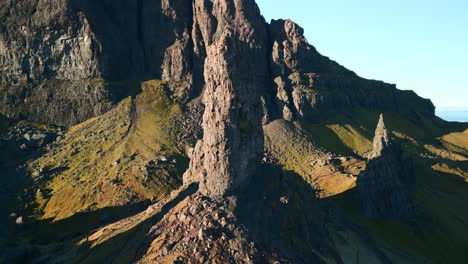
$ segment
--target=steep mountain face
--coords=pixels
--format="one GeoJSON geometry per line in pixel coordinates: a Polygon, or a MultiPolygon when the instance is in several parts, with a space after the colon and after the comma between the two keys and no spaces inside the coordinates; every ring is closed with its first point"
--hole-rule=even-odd
{"type": "Polygon", "coordinates": [[[192,82],[191,66],[192,58],[192,43],[190,38],[192,18],[192,10],[190,1],[84,1],[19,0],[21,1],[1,1],[0,6],[0,85],[2,93],[2,113],[13,118],[20,118],[52,124],[68,126],[78,123],[109,109],[110,102],[128,94],[130,89],[125,83],[129,81],[152,78],[183,82],[187,88],[192,82]]]}
{"type": "Polygon", "coordinates": [[[371,217],[396,218],[405,219],[413,217],[415,213],[412,190],[414,180],[414,173],[409,162],[404,160],[400,147],[396,143],[392,141],[390,133],[386,128],[383,119],[383,115],[380,115],[373,142],[373,149],[369,156],[369,161],[366,168],[357,178],[357,185],[356,189],[358,202],[365,214],[371,217]]]}
{"type": "MultiPolygon", "coordinates": [[[[249,56],[227,59],[230,70],[236,62],[243,66],[250,65],[250,69],[242,67],[242,71],[260,80],[258,87],[271,86],[270,90],[254,89],[264,95],[264,101],[270,109],[269,114],[274,118],[281,116],[288,120],[296,118],[317,118],[328,112],[345,112],[355,107],[362,107],[392,111],[407,112],[415,111],[433,114],[434,108],[430,102],[417,97],[414,93],[396,90],[395,86],[375,81],[364,80],[348,70],[318,53],[304,38],[302,29],[291,21],[274,21],[270,24],[265,23],[255,4],[248,1],[223,2],[178,0],[174,1],[90,1],[65,0],[55,1],[10,0],[0,2],[0,65],[1,113],[9,117],[67,126],[75,124],[108,110],[113,102],[132,92],[134,81],[149,79],[159,79],[181,83],[186,97],[195,97],[199,95],[206,81],[204,61],[210,51],[228,34],[224,29],[240,33],[238,42],[255,50],[253,58],[249,56]]],[[[239,46],[236,51],[243,52],[246,48],[239,46]]]]}

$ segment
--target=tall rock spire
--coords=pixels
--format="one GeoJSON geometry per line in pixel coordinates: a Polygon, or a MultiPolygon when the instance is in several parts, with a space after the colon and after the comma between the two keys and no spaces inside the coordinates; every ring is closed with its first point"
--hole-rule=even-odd
{"type": "Polygon", "coordinates": [[[204,74],[205,86],[202,98],[205,109],[202,126],[204,131],[203,139],[199,141],[191,155],[191,162],[188,170],[184,176],[184,182],[199,180],[201,193],[212,198],[224,196],[248,183],[263,150],[262,110],[261,95],[264,90],[268,73],[267,62],[267,33],[265,23],[254,0],[194,0],[194,36],[201,36],[197,43],[203,43],[206,54],[206,58],[204,62],[204,74]]]}

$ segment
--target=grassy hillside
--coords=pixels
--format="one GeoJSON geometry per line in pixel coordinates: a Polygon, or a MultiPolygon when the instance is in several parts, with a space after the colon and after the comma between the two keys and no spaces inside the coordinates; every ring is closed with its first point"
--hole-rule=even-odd
{"type": "MultiPolygon", "coordinates": [[[[273,226],[278,223],[264,223],[281,232],[281,239],[294,248],[307,252],[309,245],[301,239],[303,230],[309,230],[312,237],[316,228],[327,231],[328,255],[320,257],[333,259],[335,254],[371,261],[385,252],[394,261],[399,263],[400,259],[414,259],[415,263],[432,260],[436,263],[458,263],[463,262],[468,243],[467,209],[468,191],[468,129],[462,126],[446,123],[437,118],[418,114],[405,115],[384,112],[385,124],[403,145],[404,154],[415,161],[417,218],[410,222],[385,221],[367,218],[355,208],[352,194],[357,175],[366,167],[365,157],[372,147],[372,140],[379,112],[357,109],[349,115],[338,115],[319,123],[276,120],[264,126],[266,163],[274,166],[276,172],[263,175],[261,188],[274,187],[274,192],[257,194],[268,198],[269,208],[280,214],[285,208],[291,210],[281,222],[281,228],[273,226]],[[318,218],[310,222],[302,211],[307,203],[314,203],[318,218]],[[315,206],[314,195],[318,195],[325,203],[334,205],[324,210],[315,206]],[[308,190],[299,197],[298,189],[308,190]],[[337,207],[341,212],[330,213],[337,207]]],[[[38,245],[37,241],[66,241],[68,249],[75,249],[77,238],[83,239],[95,229],[115,220],[124,218],[138,212],[147,201],[159,201],[181,184],[181,176],[189,163],[185,153],[185,144],[179,140],[179,130],[188,130],[174,121],[180,119],[185,106],[179,100],[176,87],[164,82],[154,80],[143,83],[139,94],[124,100],[109,112],[73,127],[41,157],[28,163],[28,173],[35,182],[29,193],[34,201],[34,217],[40,219],[31,225],[27,223],[20,238],[34,245],[39,252],[48,252],[54,256],[63,245],[38,245]]],[[[149,224],[142,229],[136,229],[137,233],[124,233],[117,242],[142,241],[149,224]]],[[[102,248],[99,258],[114,250],[114,244],[104,243],[110,248],[102,248]]],[[[0,123],[4,127],[10,125],[5,118],[0,123]]],[[[137,248],[129,246],[129,250],[136,252],[137,248]]]]}
{"type": "MultiPolygon", "coordinates": [[[[357,108],[350,116],[338,115],[320,123],[301,122],[293,124],[282,121],[276,121],[265,127],[266,147],[283,167],[296,173],[322,192],[325,199],[337,205],[359,225],[360,236],[369,235],[379,247],[388,249],[388,253],[394,256],[404,256],[417,262],[440,263],[464,263],[468,249],[468,206],[466,202],[468,198],[468,130],[463,125],[447,123],[438,118],[415,113],[407,115],[389,112],[383,113],[386,125],[403,145],[404,154],[414,160],[416,177],[416,200],[418,215],[414,220],[407,222],[370,219],[361,214],[353,202],[354,177],[336,177],[336,169],[343,165],[349,173],[351,166],[366,166],[360,162],[372,148],[371,142],[379,113],[357,108]],[[324,163],[319,166],[316,161],[325,158],[329,152],[336,156],[343,156],[349,158],[349,163],[340,163],[330,166],[324,163]],[[352,158],[356,158],[358,162],[353,164],[352,158]]],[[[341,244],[346,243],[345,250],[354,252],[350,243],[353,239],[348,231],[343,230],[343,236],[335,242],[337,250],[341,250],[341,244]]],[[[362,169],[355,168],[355,176],[362,169]]]]}
{"type": "Polygon", "coordinates": [[[178,149],[178,144],[171,131],[173,127],[171,121],[181,110],[169,90],[168,84],[160,81],[149,81],[142,84],[142,92],[135,98],[127,98],[116,107],[107,113],[70,128],[62,140],[43,156],[29,165],[31,174],[38,183],[35,187],[36,213],[43,218],[65,219],[78,212],[93,211],[100,208],[120,206],[150,200],[159,200],[181,184],[181,176],[187,165],[187,158],[183,156],[183,150],[178,149]]]}
{"type": "Polygon", "coordinates": [[[274,158],[278,160],[280,164],[284,165],[285,169],[294,171],[304,176],[309,175],[310,173],[311,164],[316,160],[323,157],[325,154],[324,150],[316,145],[312,139],[297,123],[295,124],[282,120],[276,120],[264,126],[265,140],[265,148],[268,153],[272,154],[274,158]]]}
{"type": "MultiPolygon", "coordinates": [[[[413,159],[415,163],[416,183],[416,202],[418,209],[418,216],[412,221],[404,223],[399,221],[384,221],[376,219],[369,219],[361,214],[353,203],[352,190],[327,199],[342,207],[357,223],[361,223],[363,230],[368,230],[370,235],[383,246],[393,250],[397,250],[402,254],[414,257],[420,261],[429,261],[429,263],[462,263],[466,258],[466,252],[468,248],[468,223],[464,220],[468,218],[468,207],[465,202],[468,198],[468,173],[466,147],[468,143],[468,133],[464,132],[454,132],[443,135],[445,131],[450,130],[451,125],[443,122],[437,118],[431,118],[420,115],[404,116],[393,113],[384,113],[385,123],[403,143],[405,154],[413,159]]],[[[348,123],[365,131],[369,131],[374,127],[369,120],[377,120],[378,113],[366,112],[359,109],[348,123]]],[[[342,140],[347,138],[343,135],[336,135],[345,146],[353,145],[342,140]]],[[[350,135],[348,132],[333,130],[338,134],[342,133],[350,135]]],[[[361,136],[355,136],[354,141],[360,140],[361,136]]],[[[359,149],[352,149],[358,153],[359,149]]]]}

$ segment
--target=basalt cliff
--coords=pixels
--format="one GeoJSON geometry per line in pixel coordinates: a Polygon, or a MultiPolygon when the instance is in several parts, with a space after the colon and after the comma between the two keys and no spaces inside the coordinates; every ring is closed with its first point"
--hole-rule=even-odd
{"type": "Polygon", "coordinates": [[[0,2],[0,142],[1,198],[0,260],[13,263],[435,263],[448,259],[460,261],[468,244],[464,220],[466,216],[468,143],[467,124],[446,122],[434,116],[434,104],[410,91],[398,90],[395,85],[363,78],[321,54],[305,39],[303,29],[290,20],[265,21],[254,0],[5,0],[0,2]]]}

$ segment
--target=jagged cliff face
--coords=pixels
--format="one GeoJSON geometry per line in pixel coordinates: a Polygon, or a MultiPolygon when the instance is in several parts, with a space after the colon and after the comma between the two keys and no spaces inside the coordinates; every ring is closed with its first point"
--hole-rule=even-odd
{"type": "Polygon", "coordinates": [[[53,123],[63,125],[82,121],[87,117],[92,116],[108,109],[110,105],[106,102],[109,95],[102,82],[94,81],[100,77],[98,58],[99,45],[87,19],[84,15],[76,14],[68,17],[69,1],[1,1],[0,9],[0,89],[2,96],[0,110],[3,114],[13,118],[25,118],[36,121],[53,123]]]}
{"type": "Polygon", "coordinates": [[[130,80],[157,78],[177,83],[182,88],[179,94],[185,100],[201,95],[205,108],[203,118],[204,137],[193,150],[191,167],[185,176],[186,181],[200,180],[203,192],[210,196],[220,196],[246,184],[262,152],[263,140],[262,124],[280,118],[287,120],[314,120],[326,117],[329,113],[347,113],[356,107],[402,112],[417,112],[432,113],[434,109],[431,103],[409,92],[402,92],[387,84],[363,79],[340,65],[321,55],[305,39],[302,28],[290,21],[279,20],[266,24],[254,0],[210,1],[206,0],[112,1],[43,0],[39,1],[23,0],[19,1],[3,1],[0,6],[1,17],[0,40],[0,64],[2,100],[1,113],[13,118],[21,118],[58,125],[75,124],[109,109],[114,101],[130,93],[132,89],[130,80]]]}
{"type": "Polygon", "coordinates": [[[351,71],[317,52],[315,48],[309,44],[304,36],[304,31],[300,26],[289,20],[273,20],[269,26],[272,51],[270,63],[272,76],[271,77],[275,84],[275,100],[276,108],[280,116],[287,120],[308,119],[317,120],[336,113],[350,113],[353,108],[360,107],[382,111],[390,111],[406,113],[415,111],[434,114],[434,107],[430,101],[419,98],[414,92],[397,90],[395,85],[361,78],[351,71]]]}
{"type": "Polygon", "coordinates": [[[265,106],[265,121],[282,117],[287,120],[300,119],[317,119],[326,113],[347,112],[356,106],[389,111],[434,113],[434,108],[431,103],[418,97],[413,93],[396,90],[393,85],[362,79],[352,72],[318,53],[305,39],[302,28],[290,21],[280,20],[267,24],[261,16],[254,1],[229,1],[225,2],[180,0],[142,1],[43,0],[39,1],[25,0],[15,1],[9,0],[0,2],[0,67],[1,113],[11,117],[67,126],[75,124],[109,109],[112,102],[128,94],[133,87],[123,86],[122,81],[149,79],[162,79],[178,83],[185,87],[184,94],[187,98],[199,96],[207,78],[205,58],[211,57],[215,46],[221,47],[222,38],[226,39],[226,45],[243,44],[235,47],[236,52],[243,52],[246,45],[258,51],[240,56],[231,56],[226,66],[232,70],[235,63],[241,72],[247,73],[259,83],[268,80],[270,89],[262,90],[265,106]],[[89,109],[84,111],[76,108],[89,109]],[[96,80],[111,80],[106,82],[96,80]]]}
{"type": "Polygon", "coordinates": [[[91,1],[61,0],[57,1],[45,0],[36,1],[22,0],[18,1],[3,1],[0,6],[2,15],[2,23],[0,43],[1,65],[1,83],[14,83],[24,81],[39,81],[47,79],[72,80],[92,79],[101,77],[116,80],[128,79],[147,76],[159,77],[163,76],[173,81],[180,81],[192,77],[189,70],[190,54],[184,51],[191,47],[190,40],[192,15],[191,1],[184,0],[178,1],[91,1]]]}
{"type": "Polygon", "coordinates": [[[414,216],[415,212],[414,201],[414,196],[412,192],[414,177],[411,164],[401,156],[402,154],[398,144],[392,141],[390,133],[386,128],[383,119],[383,115],[380,115],[373,142],[373,149],[369,156],[369,160],[365,171],[360,174],[357,179],[357,186],[356,190],[357,196],[357,202],[365,214],[371,217],[384,218],[408,219],[414,216]]]}
{"type": "Polygon", "coordinates": [[[0,111],[11,118],[24,118],[35,121],[68,126],[82,121],[109,109],[110,103],[126,95],[132,87],[124,87],[122,92],[121,84],[130,80],[155,79],[163,79],[181,83],[188,90],[192,83],[192,46],[191,37],[192,15],[191,1],[75,1],[61,0],[57,1],[45,0],[37,1],[22,0],[18,1],[1,1],[0,6],[0,88],[2,94],[0,111]],[[109,80],[112,82],[104,82],[99,80],[109,80]],[[80,108],[89,110],[83,112],[80,108]]]}

